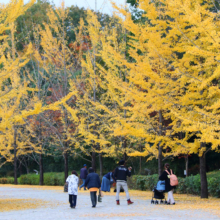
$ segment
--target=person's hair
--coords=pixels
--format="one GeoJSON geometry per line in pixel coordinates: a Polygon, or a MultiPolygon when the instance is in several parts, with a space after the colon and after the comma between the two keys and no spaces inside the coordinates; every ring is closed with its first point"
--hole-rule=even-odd
{"type": "Polygon", "coordinates": [[[78,176],[77,172],[74,170],[73,169],[72,174],[73,174],[77,176],[78,176]]]}
{"type": "Polygon", "coordinates": [[[124,165],[125,163],[125,161],[124,160],[120,160],[119,163],[119,165],[124,165]]]}
{"type": "Polygon", "coordinates": [[[167,163],[163,166],[167,169],[169,169],[170,166],[169,163],[167,163]]]}
{"type": "Polygon", "coordinates": [[[94,170],[91,166],[89,169],[89,173],[95,172],[94,171],[94,170]]]}

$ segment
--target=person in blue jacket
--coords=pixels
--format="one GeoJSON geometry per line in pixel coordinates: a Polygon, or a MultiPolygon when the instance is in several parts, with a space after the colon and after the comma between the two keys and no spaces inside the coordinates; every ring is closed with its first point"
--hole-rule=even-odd
{"type": "Polygon", "coordinates": [[[101,185],[100,179],[98,174],[94,172],[94,170],[91,166],[89,169],[89,173],[85,181],[85,187],[87,187],[89,189],[90,193],[91,200],[92,204],[92,208],[95,208],[97,204],[97,191],[100,189],[101,185]]]}
{"type": "Polygon", "coordinates": [[[87,169],[87,165],[85,163],[82,169],[81,167],[80,174],[80,179],[82,179],[83,183],[79,188],[80,190],[84,185],[84,190],[86,190],[85,183],[85,181],[87,177],[88,173],[87,169]]]}
{"type": "Polygon", "coordinates": [[[111,183],[112,185],[115,180],[114,179],[113,170],[112,172],[108,172],[107,174],[103,176],[102,180],[101,191],[108,192],[110,192],[111,183]]]}

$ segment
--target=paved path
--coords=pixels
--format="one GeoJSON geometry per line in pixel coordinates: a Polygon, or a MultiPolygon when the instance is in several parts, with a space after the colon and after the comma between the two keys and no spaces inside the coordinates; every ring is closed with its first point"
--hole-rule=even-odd
{"type": "Polygon", "coordinates": [[[175,207],[175,209],[170,209],[165,205],[151,205],[149,199],[147,200],[133,196],[134,204],[129,206],[126,203],[126,198],[121,195],[121,205],[116,207],[115,200],[115,196],[111,195],[105,196],[102,203],[98,203],[97,208],[91,208],[91,204],[88,192],[80,192],[78,196],[77,205],[77,209],[70,209],[68,202],[68,195],[62,192],[61,188],[58,190],[51,190],[31,188],[18,188],[10,186],[0,187],[0,198],[3,199],[34,199],[34,201],[41,200],[45,201],[45,205],[39,207],[35,209],[30,209],[14,211],[0,212],[0,220],[67,220],[71,219],[82,220],[100,220],[104,219],[121,220],[170,220],[179,219],[183,220],[194,219],[205,220],[220,219],[219,217],[207,211],[201,210],[196,210],[188,209],[178,209],[178,203],[175,207]]]}

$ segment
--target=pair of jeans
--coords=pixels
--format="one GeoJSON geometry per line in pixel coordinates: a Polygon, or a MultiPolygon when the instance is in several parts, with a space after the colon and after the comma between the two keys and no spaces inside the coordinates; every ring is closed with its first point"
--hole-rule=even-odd
{"type": "Polygon", "coordinates": [[[69,199],[70,207],[75,207],[76,206],[77,196],[78,195],[69,195],[69,199]]]}
{"type": "Polygon", "coordinates": [[[116,195],[116,199],[118,202],[119,198],[119,195],[121,187],[123,188],[126,194],[127,200],[131,199],[130,198],[128,191],[128,189],[127,182],[125,181],[117,181],[116,186],[117,191],[116,195]]]}
{"type": "Polygon", "coordinates": [[[84,185],[84,190],[86,190],[85,185],[85,180],[87,179],[82,179],[83,183],[79,188],[81,189],[84,185]]]}
{"type": "Polygon", "coordinates": [[[91,203],[92,201],[92,206],[95,207],[97,203],[97,194],[96,196],[97,192],[95,191],[91,192],[90,191],[91,203]]]}

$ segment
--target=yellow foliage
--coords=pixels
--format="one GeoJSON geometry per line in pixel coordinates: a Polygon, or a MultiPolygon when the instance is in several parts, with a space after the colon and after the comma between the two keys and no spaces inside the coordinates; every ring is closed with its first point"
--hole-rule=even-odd
{"type": "Polygon", "coordinates": [[[126,16],[125,21],[121,24],[132,34],[128,35],[129,39],[127,43],[130,46],[127,52],[134,62],[131,62],[123,55],[123,51],[113,44],[115,35],[111,34],[111,41],[105,40],[109,38],[101,38],[101,42],[102,47],[99,53],[108,68],[103,68],[98,65],[103,77],[102,84],[103,88],[107,89],[108,97],[119,105],[122,109],[126,110],[127,118],[124,120],[118,118],[122,126],[115,126],[114,133],[115,136],[124,136],[141,140],[141,137],[145,139],[147,143],[153,144],[141,150],[135,150],[129,156],[143,156],[152,155],[158,157],[158,147],[160,144],[165,150],[168,146],[171,151],[164,155],[172,155],[198,153],[200,156],[206,152],[206,147],[201,147],[201,143],[212,143],[212,150],[218,150],[219,144],[219,137],[218,133],[220,128],[219,101],[219,85],[217,85],[219,77],[219,60],[218,60],[220,24],[217,17],[217,13],[213,13],[210,9],[213,6],[211,1],[204,4],[200,1],[184,1],[178,0],[162,1],[158,4],[148,0],[139,0],[139,8],[146,12],[143,16],[150,19],[142,24],[133,22],[130,13],[116,7],[120,13],[126,16]],[[150,114],[161,112],[164,120],[168,119],[172,119],[172,123],[169,124],[170,128],[165,127],[169,125],[161,125],[157,116],[150,117],[150,114]],[[187,142],[191,137],[187,134],[183,140],[173,137],[180,133],[196,135],[199,140],[191,144],[187,142]],[[122,105],[127,102],[132,106],[126,108],[122,105]],[[126,71],[125,80],[119,76],[126,71]],[[137,127],[136,121],[140,122],[137,127]]]}

